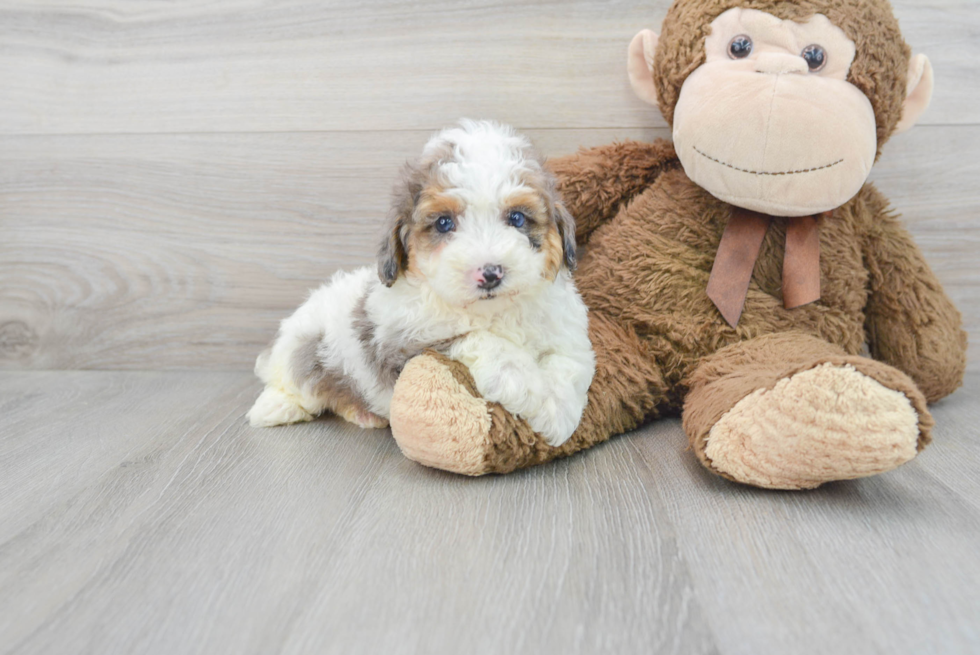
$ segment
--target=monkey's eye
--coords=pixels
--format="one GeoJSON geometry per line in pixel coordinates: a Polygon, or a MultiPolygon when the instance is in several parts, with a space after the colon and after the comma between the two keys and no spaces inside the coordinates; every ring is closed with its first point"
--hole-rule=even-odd
{"type": "Polygon", "coordinates": [[[509,213],[508,220],[510,225],[516,228],[520,228],[524,226],[526,221],[526,217],[524,213],[515,210],[509,213]]]}
{"type": "Polygon", "coordinates": [[[730,43],[728,49],[729,56],[733,59],[741,59],[747,57],[752,51],[753,43],[750,37],[746,35],[739,35],[734,37],[730,43]]]}
{"type": "Polygon", "coordinates": [[[438,217],[435,223],[436,230],[441,233],[446,233],[455,229],[456,225],[452,217],[448,215],[445,215],[438,217]]]}
{"type": "Polygon", "coordinates": [[[807,63],[811,72],[817,72],[825,67],[828,58],[824,48],[817,44],[813,44],[808,46],[802,51],[801,55],[807,63]]]}

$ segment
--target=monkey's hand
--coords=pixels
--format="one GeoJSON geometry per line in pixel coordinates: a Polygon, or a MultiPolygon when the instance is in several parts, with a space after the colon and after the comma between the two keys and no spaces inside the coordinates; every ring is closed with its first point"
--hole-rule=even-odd
{"type": "Polygon", "coordinates": [[[585,243],[593,231],[616,215],[618,210],[655,181],[662,172],[678,164],[673,146],[668,140],[658,140],[652,143],[629,141],[582,150],[574,154],[548,160],[547,167],[556,175],[558,189],[567,208],[576,221],[576,238],[579,244],[585,243]]]}
{"type": "Polygon", "coordinates": [[[929,402],[934,402],[951,393],[962,384],[966,361],[966,334],[963,330],[961,315],[947,295],[911,237],[895,217],[888,212],[886,200],[871,186],[864,188],[870,205],[878,210],[865,236],[864,255],[871,293],[866,310],[866,329],[871,353],[875,358],[890,364],[906,373],[914,380],[929,402]]]}

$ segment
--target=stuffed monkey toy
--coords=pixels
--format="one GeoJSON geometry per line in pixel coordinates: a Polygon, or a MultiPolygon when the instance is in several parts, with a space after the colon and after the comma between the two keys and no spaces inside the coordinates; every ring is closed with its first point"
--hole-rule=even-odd
{"type": "Polygon", "coordinates": [[[673,143],[615,143],[551,161],[565,202],[577,221],[576,240],[586,247],[575,278],[587,306],[597,366],[584,416],[571,440],[553,449],[520,418],[481,398],[464,366],[429,351],[407,363],[396,386],[391,411],[391,428],[403,454],[423,464],[468,475],[507,472],[572,454],[659,417],[680,414],[694,454],[710,471],[735,481],[766,488],[797,489],[885,472],[911,460],[930,440],[931,417],[927,406],[960,386],[965,367],[966,338],[958,312],[886,200],[866,179],[889,136],[912,126],[928,104],[932,89],[932,69],[923,54],[912,58],[887,0],[677,0],[668,11],[660,36],[643,30],[629,46],[628,71],[636,94],[659,107],[673,131],[673,143]]]}

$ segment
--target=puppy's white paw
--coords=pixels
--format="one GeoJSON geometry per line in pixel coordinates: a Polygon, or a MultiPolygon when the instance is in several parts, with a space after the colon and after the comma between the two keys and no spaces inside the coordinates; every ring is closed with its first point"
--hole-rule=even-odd
{"type": "Polygon", "coordinates": [[[252,427],[266,427],[308,421],[315,418],[303,408],[295,397],[288,395],[280,390],[267,387],[259,397],[246,415],[252,427]]]}
{"type": "Polygon", "coordinates": [[[527,370],[508,363],[504,363],[497,367],[481,367],[471,370],[478,390],[486,400],[499,403],[512,413],[519,414],[526,413],[533,400],[534,392],[532,388],[534,381],[527,370]]]}
{"type": "Polygon", "coordinates": [[[568,408],[560,406],[554,397],[549,397],[541,405],[538,411],[531,415],[524,417],[532,429],[543,437],[550,446],[557,447],[565,443],[573,434],[581,418],[581,412],[576,414],[568,408]]]}

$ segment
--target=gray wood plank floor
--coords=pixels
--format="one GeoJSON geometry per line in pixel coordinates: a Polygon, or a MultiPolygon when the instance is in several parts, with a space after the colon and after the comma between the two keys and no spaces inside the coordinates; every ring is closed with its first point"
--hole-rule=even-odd
{"type": "MultiPolygon", "coordinates": [[[[363,432],[334,419],[274,430],[251,430],[241,417],[259,390],[248,369],[282,317],[334,270],[370,262],[395,172],[435,130],[461,116],[496,118],[527,132],[546,155],[627,138],[650,140],[670,134],[658,112],[633,97],[625,72],[625,47],[639,28],[657,28],[670,0],[349,1],[157,0],[5,0],[0,3],[0,654],[445,653],[889,653],[979,653],[980,640],[980,350],[971,350],[968,386],[935,407],[937,441],[911,464],[884,476],[798,493],[772,493],[741,487],[704,473],[689,451],[677,420],[661,421],[568,460],[507,476],[469,479],[423,468],[403,459],[387,431],[363,432]]],[[[980,68],[976,54],[980,7],[975,0],[893,0],[907,41],[936,67],[936,95],[920,126],[890,141],[871,176],[903,217],[961,311],[974,342],[980,335],[980,68]]]]}
{"type": "Polygon", "coordinates": [[[253,430],[241,418],[259,386],[245,373],[83,372],[0,373],[0,652],[5,653],[792,653],[974,653],[980,651],[980,521],[978,411],[979,375],[971,374],[966,387],[936,406],[937,440],[912,463],[882,477],[829,485],[808,493],[773,493],[738,486],[705,473],[688,452],[677,420],[664,420],[568,460],[506,476],[468,479],[424,468],[401,457],[388,431],[361,431],[332,418],[289,428],[253,430]]]}

